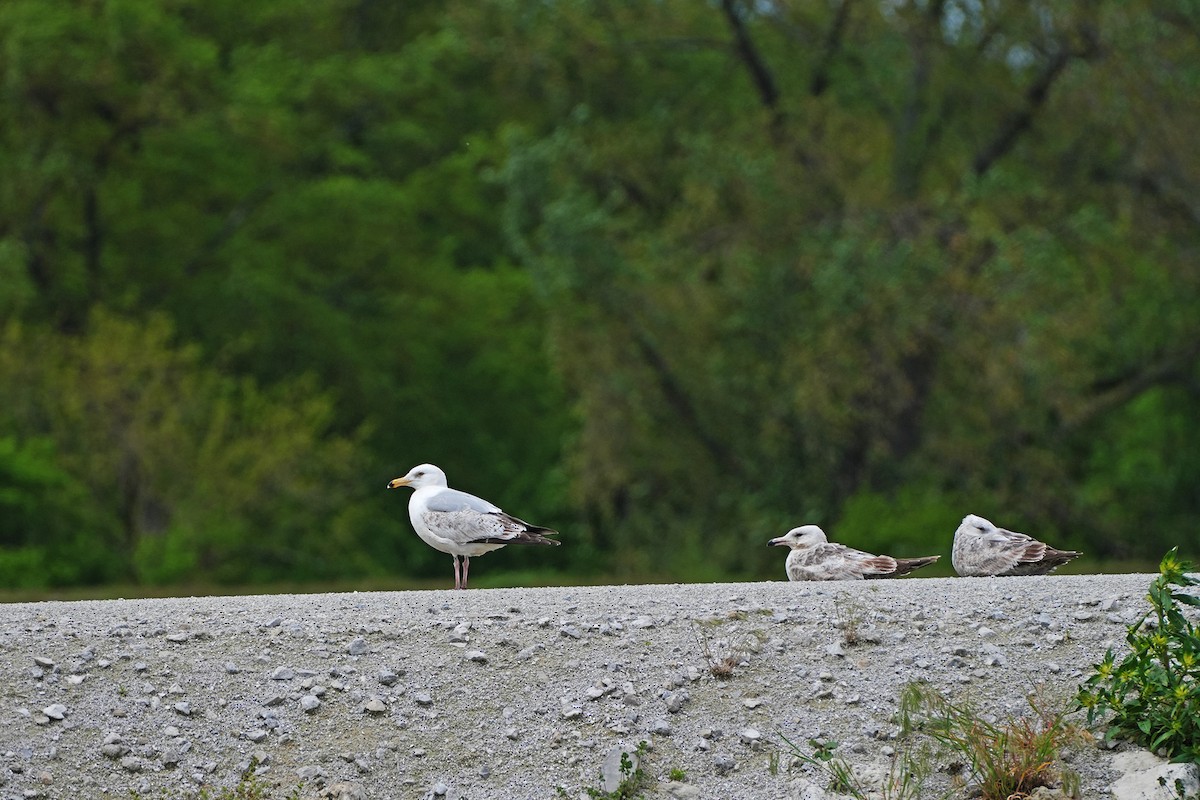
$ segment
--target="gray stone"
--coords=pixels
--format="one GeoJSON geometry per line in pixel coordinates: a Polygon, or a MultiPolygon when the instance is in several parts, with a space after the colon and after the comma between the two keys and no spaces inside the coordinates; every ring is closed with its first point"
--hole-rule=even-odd
{"type": "Polygon", "coordinates": [[[116,760],[130,754],[130,748],[127,746],[118,742],[103,744],[100,751],[105,757],[116,760]]]}
{"type": "Polygon", "coordinates": [[[348,654],[355,656],[362,655],[368,652],[369,647],[365,639],[361,637],[356,637],[351,641],[347,647],[348,654]]]}
{"type": "Polygon", "coordinates": [[[298,777],[304,782],[322,780],[327,777],[327,773],[320,767],[315,765],[307,765],[297,769],[298,777]]]}
{"type": "Polygon", "coordinates": [[[736,768],[736,762],[732,756],[724,753],[718,753],[713,756],[712,761],[714,767],[719,774],[725,774],[736,768]]]}
{"type": "Polygon", "coordinates": [[[369,800],[369,796],[364,788],[361,784],[344,782],[337,782],[331,784],[321,791],[319,797],[323,800],[369,800]]]}
{"type": "Polygon", "coordinates": [[[389,687],[394,686],[399,680],[399,675],[394,671],[388,668],[383,668],[378,671],[376,678],[382,684],[389,687]]]}
{"type": "Polygon", "coordinates": [[[738,735],[740,740],[745,744],[749,746],[754,746],[759,744],[762,740],[762,734],[757,730],[749,727],[740,731],[738,735]]]}
{"type": "Polygon", "coordinates": [[[41,710],[43,714],[50,719],[55,720],[63,720],[68,711],[67,707],[59,703],[55,703],[41,710]]]}
{"type": "Polygon", "coordinates": [[[540,651],[544,650],[544,645],[538,644],[519,650],[515,657],[518,661],[526,661],[532,659],[534,655],[540,651]]]}
{"type": "Polygon", "coordinates": [[[623,747],[615,747],[606,754],[601,766],[601,787],[604,792],[615,794],[627,777],[637,770],[640,762],[637,753],[633,750],[623,747]],[[623,757],[627,758],[629,765],[627,773],[622,771],[622,761],[623,757]]]}
{"type": "Polygon", "coordinates": [[[486,663],[488,659],[484,651],[474,650],[466,653],[466,658],[472,662],[481,663],[486,663]]]}
{"type": "Polygon", "coordinates": [[[376,714],[380,714],[387,711],[387,706],[384,701],[377,697],[371,697],[364,705],[364,710],[369,713],[376,714]]]}
{"type": "Polygon", "coordinates": [[[307,713],[313,713],[320,707],[321,703],[319,699],[313,695],[305,695],[300,698],[299,705],[302,710],[307,713]]]}
{"type": "Polygon", "coordinates": [[[280,666],[273,670],[269,677],[273,680],[290,680],[295,677],[295,673],[293,669],[285,666],[280,666]]]}

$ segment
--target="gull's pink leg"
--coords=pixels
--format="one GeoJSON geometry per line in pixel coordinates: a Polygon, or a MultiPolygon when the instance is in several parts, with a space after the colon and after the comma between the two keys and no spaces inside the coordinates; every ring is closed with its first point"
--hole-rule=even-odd
{"type": "Polygon", "coordinates": [[[469,556],[464,556],[463,559],[462,585],[462,589],[467,589],[467,585],[469,566],[469,556]]]}
{"type": "Polygon", "coordinates": [[[457,555],[452,555],[455,583],[454,589],[461,589],[461,583],[459,567],[459,560],[457,555]]]}

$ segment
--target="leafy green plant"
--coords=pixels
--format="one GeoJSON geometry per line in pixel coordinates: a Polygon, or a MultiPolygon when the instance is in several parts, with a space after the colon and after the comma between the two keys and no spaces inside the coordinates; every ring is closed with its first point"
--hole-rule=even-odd
{"type": "Polygon", "coordinates": [[[1200,585],[1200,581],[1188,575],[1194,566],[1178,557],[1177,548],[1173,548],[1162,558],[1158,577],[1151,583],[1148,596],[1152,608],[1136,622],[1128,626],[1126,638],[1131,650],[1118,665],[1111,648],[1080,689],[1077,698],[1079,707],[1087,710],[1089,725],[1104,717],[1109,717],[1106,738],[1121,737],[1155,750],[1161,750],[1174,761],[1200,763],[1200,633],[1195,622],[1184,615],[1183,606],[1200,607],[1200,597],[1183,591],[1184,587],[1200,585]]]}
{"type": "Polygon", "coordinates": [[[1027,698],[1033,713],[1009,718],[997,723],[986,721],[970,703],[954,703],[925,684],[911,683],[902,691],[900,713],[903,733],[919,730],[962,759],[969,770],[968,779],[976,783],[984,800],[1006,800],[1012,796],[1023,797],[1039,787],[1060,784],[1069,792],[1078,788],[1078,776],[1062,767],[1059,756],[1062,747],[1081,738],[1084,734],[1066,719],[1066,710],[1054,710],[1048,701],[1036,694],[1027,698]]]}
{"type": "MultiPolygon", "coordinates": [[[[628,752],[621,752],[619,770],[622,778],[617,787],[611,792],[598,787],[584,787],[583,791],[594,800],[643,800],[644,796],[642,793],[647,787],[649,776],[641,766],[641,762],[649,748],[647,742],[643,740],[634,748],[639,763],[635,766],[633,760],[628,752]]],[[[563,787],[559,786],[556,794],[566,800],[571,797],[563,787]]],[[[682,776],[682,771],[672,770],[672,777],[677,771],[682,776]]]]}
{"type": "Polygon", "coordinates": [[[681,782],[686,780],[686,775],[685,771],[675,766],[668,771],[668,778],[672,781],[681,782]]]}

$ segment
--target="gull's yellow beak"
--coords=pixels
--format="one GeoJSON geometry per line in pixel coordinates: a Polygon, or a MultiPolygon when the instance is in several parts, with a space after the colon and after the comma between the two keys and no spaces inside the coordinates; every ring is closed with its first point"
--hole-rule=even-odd
{"type": "Polygon", "coordinates": [[[391,489],[399,488],[400,487],[410,485],[410,480],[402,477],[403,478],[396,478],[389,482],[386,488],[391,489]]]}

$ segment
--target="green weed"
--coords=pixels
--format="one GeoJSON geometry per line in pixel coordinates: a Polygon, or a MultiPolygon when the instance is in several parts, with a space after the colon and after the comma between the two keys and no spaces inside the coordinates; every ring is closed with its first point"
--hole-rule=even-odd
{"type": "Polygon", "coordinates": [[[849,761],[835,754],[839,742],[811,739],[808,743],[813,750],[810,756],[785,737],[781,737],[793,755],[802,762],[815,767],[827,777],[829,787],[832,791],[849,795],[857,800],[866,800],[870,797],[882,800],[920,800],[928,796],[925,785],[932,772],[932,754],[927,747],[905,748],[892,759],[888,773],[882,785],[867,785],[855,772],[849,761]]]}
{"type": "Polygon", "coordinates": [[[997,723],[988,722],[968,703],[954,703],[925,684],[912,683],[905,688],[901,697],[900,718],[903,733],[920,730],[964,762],[969,769],[968,779],[977,783],[982,800],[1006,800],[1011,797],[1024,797],[1039,787],[1060,784],[1068,790],[1078,787],[1078,777],[1061,766],[1059,754],[1063,746],[1083,739],[1083,732],[1066,720],[1066,710],[1052,710],[1049,703],[1036,694],[1028,698],[1032,714],[1012,717],[997,723]]]}
{"type": "Polygon", "coordinates": [[[1200,763],[1200,634],[1195,623],[1183,614],[1183,606],[1200,607],[1200,598],[1179,589],[1200,584],[1200,580],[1185,574],[1195,568],[1178,557],[1177,548],[1172,548],[1161,560],[1158,577],[1151,583],[1148,595],[1152,608],[1136,622],[1128,626],[1126,640],[1130,646],[1130,653],[1118,664],[1111,649],[1080,689],[1077,698],[1078,707],[1086,709],[1089,725],[1104,717],[1109,717],[1106,738],[1124,738],[1155,751],[1161,751],[1174,761],[1200,763]]]}
{"type": "Polygon", "coordinates": [[[857,599],[849,597],[844,593],[839,593],[833,603],[835,618],[835,626],[841,630],[844,644],[851,646],[858,644],[860,639],[860,627],[863,621],[866,609],[857,599]]]}
{"type": "MultiPolygon", "coordinates": [[[[222,789],[216,794],[208,787],[202,788],[198,795],[198,800],[270,800],[270,787],[261,781],[256,771],[260,764],[257,758],[251,758],[248,767],[242,772],[237,786],[222,789]]],[[[299,800],[302,784],[297,784],[282,800],[299,800]]],[[[130,793],[130,800],[144,800],[143,796],[131,788],[130,793]]],[[[163,794],[164,800],[168,796],[163,794]]]]}
{"type": "MultiPolygon", "coordinates": [[[[638,761],[636,768],[628,753],[622,751],[619,770],[623,778],[611,793],[596,787],[584,787],[583,791],[593,800],[644,800],[643,792],[647,787],[649,776],[640,765],[649,749],[647,741],[640,741],[635,750],[638,761]]],[[[569,800],[570,796],[563,787],[558,786],[556,794],[564,800],[569,800]]],[[[673,775],[677,770],[671,770],[673,775]]]]}

